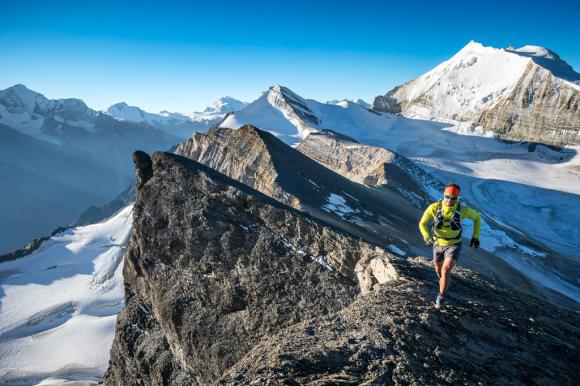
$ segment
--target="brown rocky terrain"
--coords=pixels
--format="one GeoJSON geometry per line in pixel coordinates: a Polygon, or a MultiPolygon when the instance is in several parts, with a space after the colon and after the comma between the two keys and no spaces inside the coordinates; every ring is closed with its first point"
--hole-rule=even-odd
{"type": "Polygon", "coordinates": [[[338,313],[294,325],[262,342],[234,366],[222,380],[222,384],[345,385],[435,385],[454,384],[477,385],[574,385],[580,375],[577,358],[579,331],[576,316],[528,298],[524,301],[521,294],[496,287],[471,271],[464,269],[455,270],[453,295],[445,312],[435,314],[432,309],[432,294],[436,289],[429,263],[425,258],[414,258],[404,262],[400,279],[382,285],[375,291],[358,299],[338,313]]]}
{"type": "Polygon", "coordinates": [[[527,141],[543,143],[554,145],[580,145],[580,88],[568,86],[566,82],[553,76],[550,72],[543,70],[540,66],[530,63],[512,90],[490,109],[482,111],[475,123],[487,130],[493,131],[499,138],[518,141],[527,141]]]}
{"type": "Polygon", "coordinates": [[[237,129],[218,128],[207,134],[195,133],[191,138],[176,149],[176,153],[200,162],[271,197],[284,204],[307,213],[316,218],[379,245],[392,244],[405,248],[399,241],[404,238],[414,244],[422,243],[415,226],[420,217],[420,211],[408,204],[407,198],[395,191],[388,189],[371,189],[346,178],[287,145],[271,134],[250,125],[245,125],[237,129]]]}
{"type": "Polygon", "coordinates": [[[102,383],[109,385],[181,384],[327,384],[573,384],[580,377],[577,355],[580,332],[578,315],[517,291],[507,290],[466,269],[457,269],[447,310],[438,314],[431,312],[437,281],[426,259],[398,257],[272,199],[197,162],[167,153],[155,153],[152,158],[138,151],[134,156],[138,176],[133,231],[125,262],[126,307],[119,317],[109,368],[102,383]]]}
{"type": "MultiPolygon", "coordinates": [[[[295,148],[297,150],[326,167],[357,183],[375,187],[384,187],[401,195],[419,209],[423,209],[431,203],[431,197],[417,181],[421,181],[425,184],[436,184],[435,180],[422,170],[407,159],[388,149],[360,144],[353,139],[327,131],[312,133],[295,148]]],[[[439,183],[436,187],[439,191],[443,186],[439,183]]]]}
{"type": "MultiPolygon", "coordinates": [[[[273,135],[250,125],[245,125],[238,129],[215,128],[208,134],[195,133],[189,140],[178,147],[176,153],[200,162],[261,192],[285,204],[305,212],[322,221],[384,248],[396,247],[406,255],[430,255],[430,249],[425,246],[416,226],[424,208],[431,203],[425,189],[442,191],[443,184],[405,158],[386,149],[360,144],[344,135],[328,131],[309,135],[304,142],[295,149],[286,145],[273,135]],[[357,183],[370,175],[367,181],[381,183],[373,186],[357,183]]],[[[486,274],[495,281],[541,296],[555,303],[570,307],[567,299],[551,291],[539,288],[515,269],[496,256],[483,250],[464,250],[461,264],[486,274]]],[[[524,235],[504,226],[480,209],[476,208],[494,228],[502,230],[517,242],[532,243],[524,235]]],[[[545,246],[534,244],[530,246],[544,251],[545,246]]],[[[565,261],[556,256],[556,261],[565,261]]]]}
{"type": "Polygon", "coordinates": [[[119,317],[117,333],[111,354],[111,368],[104,380],[105,384],[155,384],[186,379],[201,384],[212,383],[266,335],[274,333],[287,326],[324,314],[336,312],[353,301],[358,294],[368,291],[376,283],[394,279],[398,275],[390,263],[391,255],[382,249],[323,225],[267,197],[196,162],[166,153],[155,153],[152,160],[144,153],[137,153],[135,159],[138,170],[137,199],[134,208],[133,235],[126,256],[124,274],[127,289],[125,309],[119,317]],[[133,378],[132,374],[141,374],[140,379],[133,378]]]}

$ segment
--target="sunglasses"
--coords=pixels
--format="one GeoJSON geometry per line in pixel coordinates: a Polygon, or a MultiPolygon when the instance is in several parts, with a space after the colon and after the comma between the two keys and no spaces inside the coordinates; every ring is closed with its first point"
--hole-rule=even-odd
{"type": "Polygon", "coordinates": [[[458,199],[458,197],[457,196],[445,195],[444,194],[444,198],[448,200],[454,201],[458,199]]]}

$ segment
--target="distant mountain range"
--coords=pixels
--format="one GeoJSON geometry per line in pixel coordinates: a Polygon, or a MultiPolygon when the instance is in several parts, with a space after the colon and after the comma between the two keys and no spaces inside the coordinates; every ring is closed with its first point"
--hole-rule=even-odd
{"type": "Polygon", "coordinates": [[[248,103],[229,97],[223,97],[218,100],[210,107],[201,112],[194,112],[189,114],[173,113],[163,111],[158,114],[148,113],[135,106],[129,106],[123,102],[115,104],[108,108],[106,113],[119,120],[140,123],[147,123],[152,126],[183,139],[189,138],[193,132],[205,132],[214,124],[221,120],[228,113],[239,110],[244,108],[248,103]]]}
{"type": "Polygon", "coordinates": [[[179,121],[171,117],[147,113],[137,108],[121,109],[118,104],[108,110],[127,114],[128,119],[115,119],[114,114],[107,114],[91,109],[81,99],[64,99],[52,100],[20,84],[0,91],[0,176],[2,180],[0,191],[0,210],[2,217],[0,224],[0,253],[20,247],[34,238],[48,233],[57,227],[70,223],[90,206],[103,204],[114,198],[131,183],[134,177],[129,154],[136,149],[167,150],[186,139],[195,131],[205,131],[224,116],[230,109],[244,105],[230,98],[224,98],[197,116],[196,121],[189,117],[179,121]],[[135,118],[131,113],[142,116],[141,120],[135,118]]]}

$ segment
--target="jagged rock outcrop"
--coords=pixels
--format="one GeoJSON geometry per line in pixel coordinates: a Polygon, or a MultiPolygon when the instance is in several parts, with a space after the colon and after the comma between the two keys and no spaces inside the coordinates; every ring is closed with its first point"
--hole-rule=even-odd
{"type": "Polygon", "coordinates": [[[383,186],[402,195],[422,211],[431,201],[430,195],[416,181],[424,181],[430,177],[421,169],[405,158],[387,149],[361,144],[352,139],[326,131],[324,132],[310,134],[296,149],[315,161],[355,182],[369,186],[383,186]]]}
{"type": "Polygon", "coordinates": [[[202,163],[271,197],[287,205],[300,209],[300,200],[280,187],[277,181],[278,175],[271,153],[259,132],[250,125],[246,125],[237,130],[232,130],[220,128],[216,128],[207,134],[201,133],[194,133],[192,137],[177,147],[174,153],[202,163]]]}
{"type": "Polygon", "coordinates": [[[143,155],[136,155],[138,174],[151,176],[137,189],[133,234],[127,252],[124,273],[126,288],[126,308],[119,316],[109,369],[103,381],[105,385],[158,384],[413,384],[573,384],[580,375],[576,357],[580,335],[578,316],[517,292],[504,290],[467,270],[457,268],[447,310],[439,315],[432,312],[432,301],[438,287],[428,260],[396,258],[380,249],[328,227],[256,191],[194,161],[166,153],[154,153],[150,170],[141,170],[143,155]]]}
{"type": "MultiPolygon", "coordinates": [[[[387,241],[394,244],[398,244],[403,235],[414,235],[417,242],[422,242],[414,226],[420,217],[420,213],[410,205],[406,198],[390,190],[376,191],[354,182],[329,169],[297,150],[290,147],[271,134],[250,125],[245,125],[237,129],[218,128],[207,134],[196,133],[189,140],[178,147],[175,153],[200,162],[265,194],[285,204],[306,212],[317,218],[363,238],[368,241],[382,245],[387,241]]],[[[406,240],[416,240],[411,236],[406,240]]]]}
{"type": "Polygon", "coordinates": [[[538,142],[554,145],[580,145],[580,75],[554,53],[542,47],[527,46],[516,50],[485,47],[475,42],[471,42],[454,56],[420,77],[395,88],[384,95],[374,98],[373,107],[375,111],[401,113],[408,117],[456,122],[469,122],[475,126],[482,126],[484,130],[493,132],[499,139],[538,142]]]}
{"type": "Polygon", "coordinates": [[[336,312],[351,303],[359,293],[369,291],[375,284],[396,279],[398,273],[390,261],[395,258],[384,250],[323,225],[272,199],[199,163],[169,153],[155,153],[149,164],[143,152],[133,155],[138,175],[150,177],[138,181],[132,237],[125,257],[126,309],[119,315],[116,335],[111,354],[110,367],[104,379],[104,384],[209,384],[215,381],[263,338],[301,321],[336,312]]]}

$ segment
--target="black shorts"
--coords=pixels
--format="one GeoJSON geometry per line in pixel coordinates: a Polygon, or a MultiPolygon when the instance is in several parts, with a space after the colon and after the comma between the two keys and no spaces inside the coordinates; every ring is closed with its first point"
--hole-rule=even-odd
{"type": "Polygon", "coordinates": [[[441,245],[435,245],[433,248],[433,260],[438,262],[444,259],[451,258],[457,262],[460,254],[461,248],[461,241],[460,243],[451,245],[439,246],[441,245]]]}

